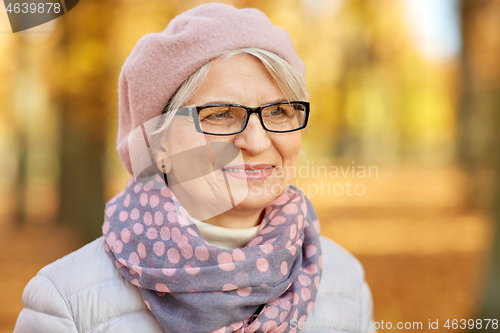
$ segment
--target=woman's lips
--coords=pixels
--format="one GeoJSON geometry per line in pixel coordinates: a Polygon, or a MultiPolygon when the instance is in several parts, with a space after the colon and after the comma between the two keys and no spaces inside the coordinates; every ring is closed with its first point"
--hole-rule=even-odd
{"type": "Polygon", "coordinates": [[[225,166],[222,170],[225,174],[240,179],[244,179],[252,181],[257,180],[263,180],[269,178],[272,174],[274,167],[268,164],[259,164],[255,165],[243,165],[225,166]]]}

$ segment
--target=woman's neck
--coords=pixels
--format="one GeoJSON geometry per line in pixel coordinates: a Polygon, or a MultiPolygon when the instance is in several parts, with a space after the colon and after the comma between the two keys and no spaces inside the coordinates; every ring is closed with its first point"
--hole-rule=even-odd
{"type": "Polygon", "coordinates": [[[250,228],[260,224],[262,220],[264,212],[264,209],[249,215],[248,212],[242,212],[235,210],[230,210],[221,214],[205,220],[203,221],[206,223],[227,228],[233,228],[237,229],[250,228]]]}

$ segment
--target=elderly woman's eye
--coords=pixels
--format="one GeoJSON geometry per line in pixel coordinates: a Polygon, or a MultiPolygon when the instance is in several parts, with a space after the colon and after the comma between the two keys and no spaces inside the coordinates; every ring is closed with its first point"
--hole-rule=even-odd
{"type": "Polygon", "coordinates": [[[228,116],[228,112],[224,111],[225,112],[220,111],[222,112],[217,112],[211,115],[214,117],[217,118],[226,118],[228,116]]]}
{"type": "Polygon", "coordinates": [[[227,119],[230,115],[230,110],[227,108],[208,108],[204,109],[200,112],[199,117],[200,121],[211,121],[227,119]]]}
{"type": "Polygon", "coordinates": [[[279,115],[283,113],[283,110],[281,108],[278,108],[271,110],[270,115],[276,116],[279,115]]]}
{"type": "Polygon", "coordinates": [[[266,110],[263,114],[263,116],[277,118],[285,118],[290,116],[291,114],[291,110],[289,110],[289,108],[281,106],[276,106],[268,110],[266,110]]]}
{"type": "Polygon", "coordinates": [[[275,116],[286,115],[286,111],[282,108],[281,107],[277,107],[273,109],[268,113],[268,115],[273,116],[275,116]]]}

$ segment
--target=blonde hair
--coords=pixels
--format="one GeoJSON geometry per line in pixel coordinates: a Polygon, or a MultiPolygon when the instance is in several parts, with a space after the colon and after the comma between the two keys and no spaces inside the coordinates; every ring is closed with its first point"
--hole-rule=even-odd
{"type": "Polygon", "coordinates": [[[151,135],[150,147],[153,154],[161,148],[162,133],[165,133],[174,115],[174,111],[186,104],[203,82],[209,71],[211,63],[217,59],[225,59],[244,54],[248,54],[253,56],[260,60],[289,101],[292,100],[306,101],[308,98],[305,79],[286,61],[272,52],[257,48],[245,48],[241,49],[223,52],[219,56],[203,65],[185,80],[171,98],[167,104],[160,120],[158,129],[151,135]]]}

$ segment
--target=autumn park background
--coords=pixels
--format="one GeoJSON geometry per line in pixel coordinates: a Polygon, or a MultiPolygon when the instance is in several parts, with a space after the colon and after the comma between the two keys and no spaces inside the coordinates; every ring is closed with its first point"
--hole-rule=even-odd
{"type": "MultiPolygon", "coordinates": [[[[275,24],[287,30],[306,65],[312,111],[309,126],[303,133],[302,171],[294,181],[309,195],[317,210],[323,234],[338,242],[361,260],[374,297],[374,319],[378,322],[423,322],[425,332],[429,320],[500,318],[500,239],[497,231],[500,219],[500,0],[236,0],[222,1],[240,7],[256,7],[266,13],[275,24]],[[357,173],[366,167],[366,174],[357,173]]],[[[12,332],[20,309],[23,288],[39,269],[100,235],[105,203],[125,186],[128,176],[115,151],[117,123],[117,81],[121,66],[141,35],[162,30],[175,15],[206,1],[83,0],[64,16],[36,28],[12,34],[3,3],[0,10],[0,333],[12,332]]]]}

